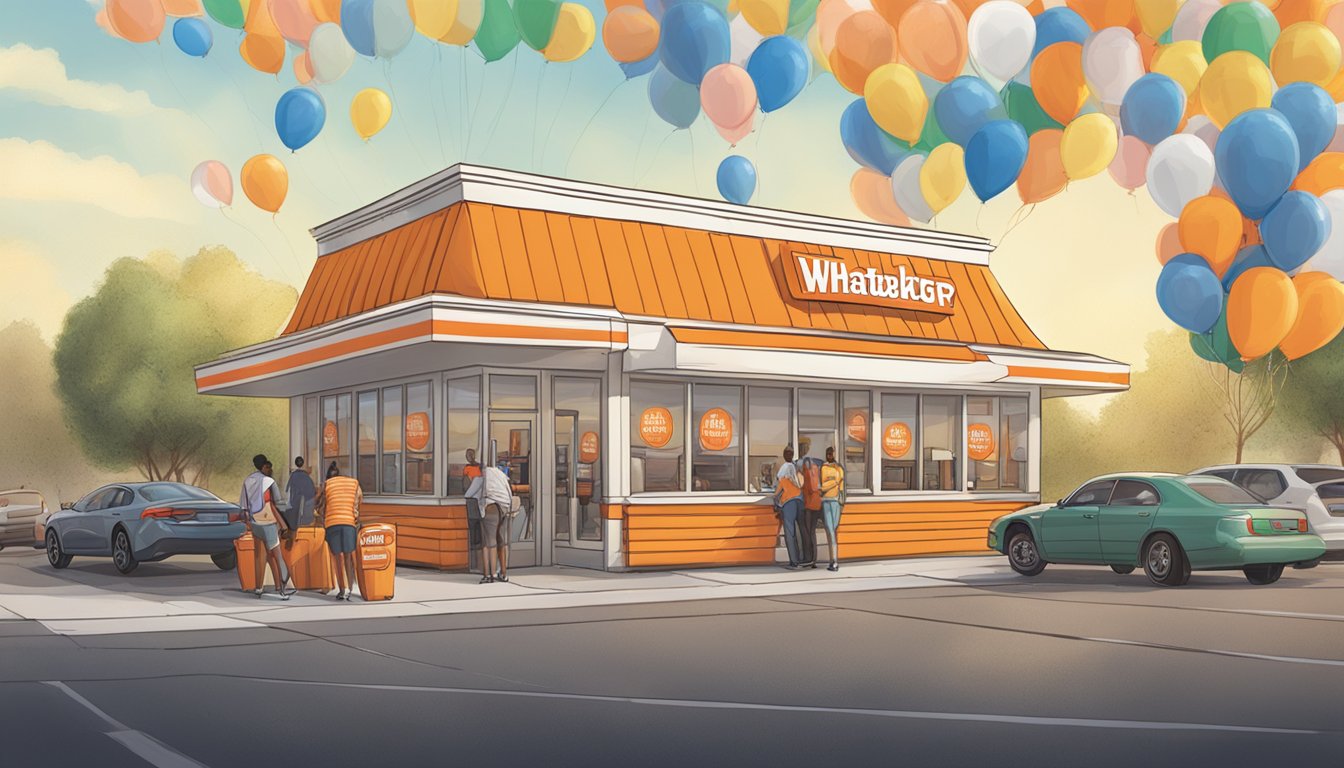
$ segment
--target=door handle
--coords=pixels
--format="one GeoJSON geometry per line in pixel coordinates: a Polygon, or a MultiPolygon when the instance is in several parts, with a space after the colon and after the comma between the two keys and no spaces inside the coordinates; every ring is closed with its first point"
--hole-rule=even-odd
{"type": "Polygon", "coordinates": [[[1150,512],[1148,511],[1140,511],[1137,513],[1139,517],[1146,517],[1150,516],[1150,512]]]}
{"type": "Polygon", "coordinates": [[[1096,517],[1096,513],[1085,513],[1084,512],[1083,517],[1087,519],[1092,519],[1096,517]]]}

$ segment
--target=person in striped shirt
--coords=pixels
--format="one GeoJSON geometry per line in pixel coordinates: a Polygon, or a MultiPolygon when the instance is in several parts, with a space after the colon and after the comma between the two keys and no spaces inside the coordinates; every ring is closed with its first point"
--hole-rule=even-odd
{"type": "Polygon", "coordinates": [[[355,553],[356,533],[362,500],[362,489],[353,477],[343,475],[337,470],[336,474],[329,476],[322,488],[321,521],[325,528],[325,537],[332,559],[338,586],[337,600],[349,601],[355,577],[355,553]]]}

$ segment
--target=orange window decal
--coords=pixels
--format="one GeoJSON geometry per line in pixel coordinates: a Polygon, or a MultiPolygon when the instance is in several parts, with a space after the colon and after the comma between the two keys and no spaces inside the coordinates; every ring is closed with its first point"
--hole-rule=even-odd
{"type": "Polygon", "coordinates": [[[640,416],[639,425],[639,434],[644,443],[653,448],[662,448],[667,446],[671,441],[673,435],[674,427],[672,414],[668,409],[661,407],[652,407],[644,410],[640,416]]]}
{"type": "Polygon", "coordinates": [[[413,452],[423,452],[429,446],[431,427],[429,415],[425,412],[408,413],[406,419],[406,447],[413,452]]]}
{"type": "Polygon", "coordinates": [[[581,437],[579,443],[579,462],[589,464],[597,462],[599,457],[599,447],[600,445],[598,433],[591,431],[586,431],[581,437]]]}
{"type": "Polygon", "coordinates": [[[971,459],[977,461],[986,461],[995,454],[995,441],[992,429],[989,425],[982,423],[976,423],[968,426],[967,436],[968,440],[968,453],[971,459]]]}
{"type": "Polygon", "coordinates": [[[702,415],[699,425],[699,441],[703,450],[713,452],[722,451],[728,448],[732,441],[733,429],[733,420],[731,415],[722,408],[712,408],[702,415]]]}
{"type": "Polygon", "coordinates": [[[893,422],[884,429],[882,440],[883,453],[891,459],[900,459],[908,453],[912,444],[912,433],[910,427],[902,422],[893,422]]]}
{"type": "Polygon", "coordinates": [[[334,421],[326,420],[323,430],[323,455],[328,458],[340,455],[340,447],[337,426],[334,421]]]}
{"type": "Polygon", "coordinates": [[[858,408],[847,411],[845,419],[846,423],[846,433],[851,440],[861,443],[866,443],[868,438],[868,425],[869,419],[867,410],[858,408]]]}

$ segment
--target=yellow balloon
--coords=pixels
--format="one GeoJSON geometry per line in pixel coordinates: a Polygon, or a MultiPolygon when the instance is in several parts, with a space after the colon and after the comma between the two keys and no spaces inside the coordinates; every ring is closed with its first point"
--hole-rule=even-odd
{"type": "Polygon", "coordinates": [[[458,0],[453,24],[445,34],[439,37],[439,41],[453,45],[466,46],[474,37],[483,20],[484,10],[484,0],[458,0]]]}
{"type": "Polygon", "coordinates": [[[1103,113],[1090,113],[1075,118],[1064,130],[1060,145],[1060,152],[1066,176],[1071,180],[1078,180],[1090,177],[1106,169],[1115,157],[1119,142],[1118,132],[1113,121],[1103,113]]]}
{"type": "Polygon", "coordinates": [[[899,63],[888,63],[873,71],[866,80],[863,94],[869,110],[875,122],[887,132],[911,144],[918,142],[923,129],[929,105],[928,99],[915,71],[909,66],[899,63]]]}
{"type": "Polygon", "coordinates": [[[739,7],[742,16],[753,29],[765,36],[783,35],[787,28],[790,3],[786,0],[740,0],[739,7]]]}
{"type": "Polygon", "coordinates": [[[1270,64],[1276,82],[1281,86],[1294,82],[1307,82],[1322,86],[1328,84],[1339,70],[1341,63],[1341,47],[1339,39],[1324,25],[1316,22],[1306,21],[1291,25],[1281,33],[1271,53],[1270,64]]]}
{"type": "Polygon", "coordinates": [[[955,201],[965,188],[967,181],[964,165],[964,151],[959,145],[949,142],[938,145],[931,151],[920,170],[919,179],[921,192],[930,208],[935,214],[940,212],[955,201]]]}
{"type": "Polygon", "coordinates": [[[1193,94],[1207,68],[1207,64],[1204,58],[1201,42],[1197,40],[1184,40],[1160,47],[1151,62],[1151,71],[1172,78],[1185,89],[1187,97],[1193,94]]]}
{"type": "Polygon", "coordinates": [[[1134,7],[1143,32],[1155,40],[1171,27],[1182,0],[1135,0],[1134,7]]]}
{"type": "Polygon", "coordinates": [[[1199,90],[1201,105],[1206,115],[1221,129],[1237,116],[1251,109],[1266,108],[1270,107],[1273,84],[1270,72],[1261,59],[1249,52],[1236,50],[1224,53],[1211,62],[1200,82],[1199,90]]]}
{"type": "Polygon", "coordinates": [[[566,2],[561,4],[559,13],[551,39],[542,52],[547,61],[560,62],[570,62],[578,59],[592,47],[596,38],[596,25],[593,15],[583,4],[566,2]]]}
{"type": "Polygon", "coordinates": [[[257,207],[272,213],[277,213],[286,198],[288,189],[288,177],[286,168],[280,160],[270,154],[260,154],[249,159],[243,166],[240,176],[240,183],[245,194],[257,207]]]}
{"type": "Polygon", "coordinates": [[[827,73],[831,73],[829,58],[824,52],[821,45],[820,30],[818,25],[815,22],[807,34],[807,43],[814,62],[821,70],[827,73]]]}
{"type": "Polygon", "coordinates": [[[376,88],[367,88],[356,94],[351,105],[351,121],[358,134],[366,141],[385,127],[392,116],[392,103],[390,97],[384,92],[376,88]]]}
{"type": "Polygon", "coordinates": [[[454,24],[457,14],[457,0],[407,0],[407,5],[412,19],[417,30],[432,40],[437,40],[448,34],[454,24]]]}

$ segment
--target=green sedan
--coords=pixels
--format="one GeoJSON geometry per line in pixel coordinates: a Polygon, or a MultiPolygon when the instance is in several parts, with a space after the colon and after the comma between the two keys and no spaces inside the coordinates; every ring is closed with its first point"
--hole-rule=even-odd
{"type": "Polygon", "coordinates": [[[1149,473],[1127,473],[1094,478],[1055,504],[1031,507],[992,521],[988,534],[988,547],[1008,556],[1011,567],[1021,575],[1036,576],[1050,563],[1109,565],[1117,574],[1128,574],[1141,565],[1152,582],[1166,587],[1186,584],[1192,570],[1241,570],[1252,584],[1271,584],[1279,579],[1286,565],[1313,566],[1326,552],[1322,538],[1308,532],[1306,516],[1300,511],[1270,507],[1242,488],[1218,477],[1149,473]]]}

